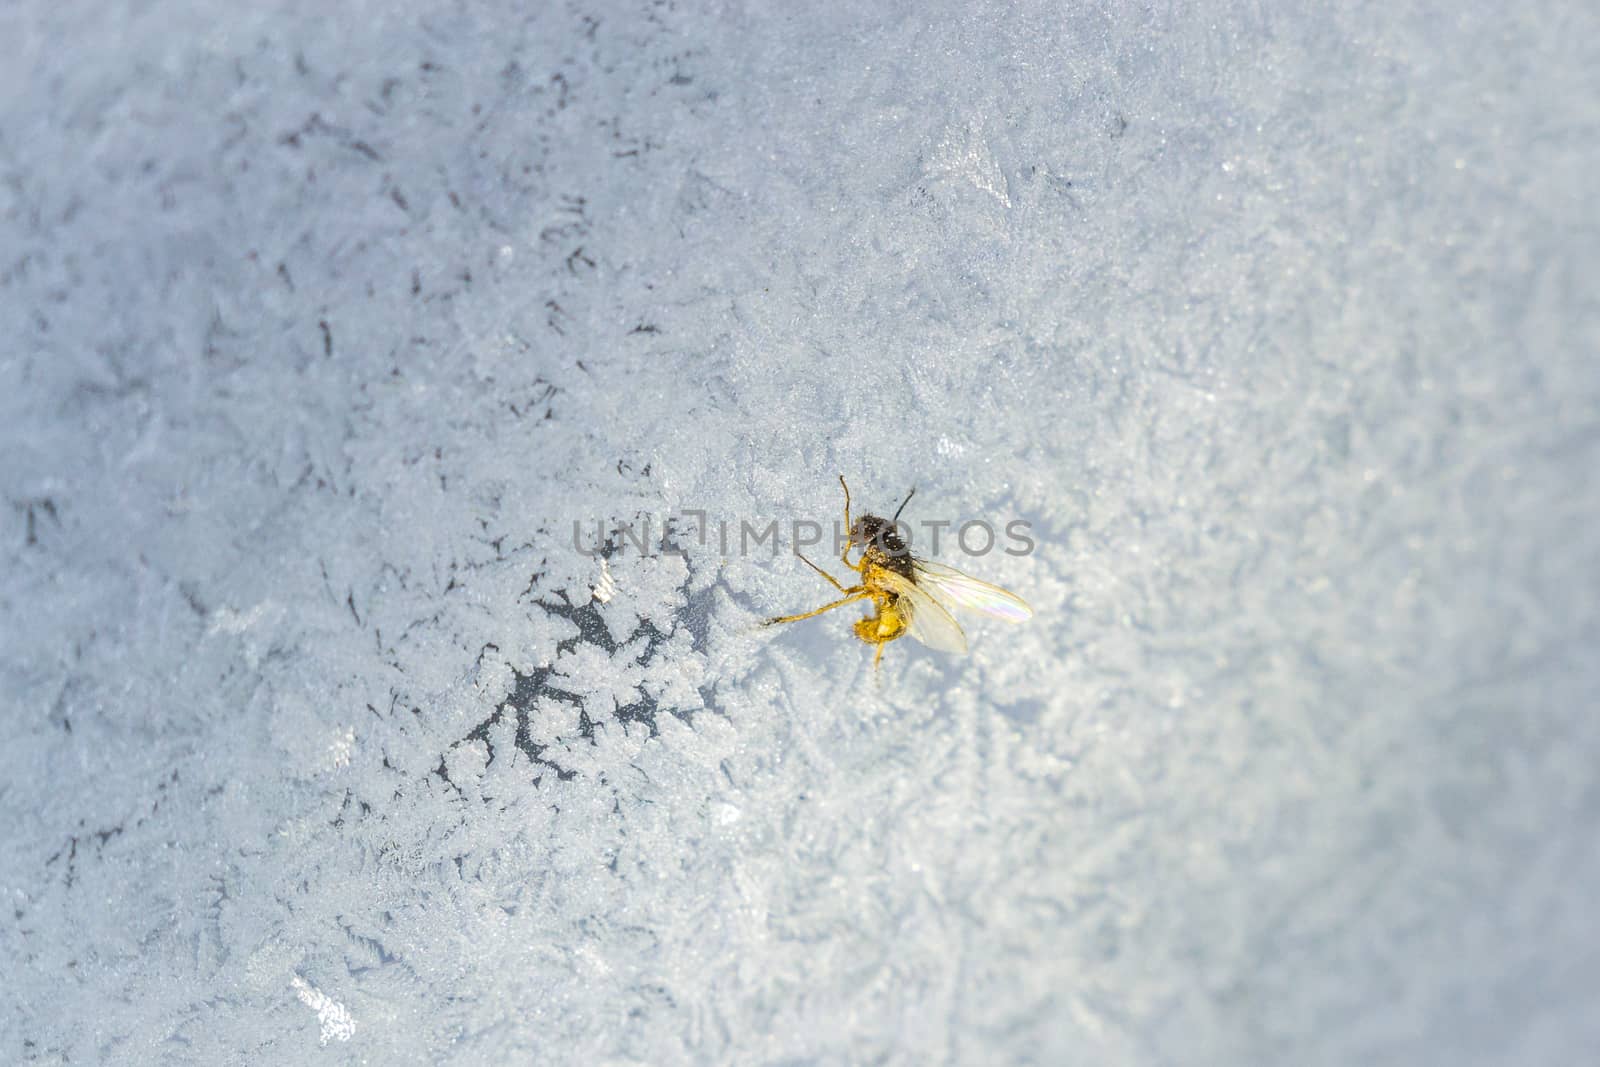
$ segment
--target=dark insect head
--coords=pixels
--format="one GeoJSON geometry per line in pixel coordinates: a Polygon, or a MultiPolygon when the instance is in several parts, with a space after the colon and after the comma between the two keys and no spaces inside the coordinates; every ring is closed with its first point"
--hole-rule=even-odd
{"type": "Polygon", "coordinates": [[[894,520],[888,520],[872,515],[866,515],[855,520],[850,531],[851,543],[866,547],[874,547],[891,556],[900,557],[908,555],[909,550],[905,541],[901,535],[894,520]]]}

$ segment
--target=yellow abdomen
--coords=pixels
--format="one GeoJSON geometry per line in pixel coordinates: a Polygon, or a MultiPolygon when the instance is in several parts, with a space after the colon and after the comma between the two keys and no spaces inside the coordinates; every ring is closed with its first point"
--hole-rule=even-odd
{"type": "Polygon", "coordinates": [[[887,598],[876,602],[876,613],[855,623],[854,632],[864,642],[880,644],[896,639],[903,635],[906,629],[906,621],[887,598]]]}

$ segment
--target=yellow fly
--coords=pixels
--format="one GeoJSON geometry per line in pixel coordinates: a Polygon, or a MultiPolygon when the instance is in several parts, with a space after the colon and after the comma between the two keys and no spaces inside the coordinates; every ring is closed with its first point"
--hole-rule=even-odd
{"type": "Polygon", "coordinates": [[[874,613],[854,623],[853,630],[861,640],[877,646],[873,667],[877,667],[887,643],[907,634],[934,649],[961,654],[967,651],[966,637],[950,610],[952,605],[1012,622],[1022,622],[1032,617],[1032,609],[1017,595],[946,566],[910,555],[896,522],[915,491],[910,492],[889,521],[870,514],[851,522],[849,489],[841,474],[839,479],[845,494],[845,526],[850,536],[840,560],[859,575],[859,581],[848,588],[796,550],[800,558],[843,594],[842,598],[809,612],[767,619],[763,626],[803,620],[852,603],[870,601],[874,613]],[[851,552],[860,549],[859,560],[851,563],[851,552]]]}

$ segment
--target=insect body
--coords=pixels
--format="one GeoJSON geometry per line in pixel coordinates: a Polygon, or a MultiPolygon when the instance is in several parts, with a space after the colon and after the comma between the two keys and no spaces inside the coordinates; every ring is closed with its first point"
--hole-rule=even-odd
{"type": "Polygon", "coordinates": [[[854,623],[854,632],[861,640],[876,645],[875,668],[887,643],[908,634],[932,648],[963,654],[967,649],[965,635],[947,605],[962,607],[1012,622],[1023,622],[1033,614],[1027,604],[1014,594],[950,567],[912,556],[897,529],[897,519],[915,491],[908,495],[891,520],[868,514],[851,523],[848,485],[839,477],[845,493],[845,526],[850,535],[840,561],[860,575],[858,584],[846,587],[803,555],[799,557],[832,584],[844,597],[812,611],[767,619],[764,626],[806,619],[852,603],[870,601],[874,613],[854,623]],[[858,548],[861,556],[853,563],[850,556],[858,548]]]}

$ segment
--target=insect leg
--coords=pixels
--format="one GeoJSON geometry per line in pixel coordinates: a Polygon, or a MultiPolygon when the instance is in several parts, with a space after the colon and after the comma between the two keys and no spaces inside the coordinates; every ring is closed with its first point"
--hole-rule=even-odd
{"type": "Polygon", "coordinates": [[[764,621],[761,625],[766,626],[797,621],[816,616],[833,609],[867,598],[870,594],[864,591],[855,593],[811,611],[799,614],[771,618],[764,621]]]}
{"type": "Polygon", "coordinates": [[[811,561],[802,554],[796,551],[796,555],[809,566],[820,574],[837,589],[841,592],[848,593],[859,591],[860,587],[856,587],[852,589],[848,589],[840,583],[830,574],[811,561]]]}
{"type": "Polygon", "coordinates": [[[845,492],[845,551],[838,553],[838,561],[854,571],[859,571],[859,566],[850,562],[850,486],[845,485],[845,475],[838,475],[838,484],[845,492]]]}
{"type": "Polygon", "coordinates": [[[850,494],[842,473],[838,477],[845,494],[845,505],[844,526],[846,537],[846,544],[840,558],[842,563],[853,570],[861,571],[860,565],[851,563],[848,557],[852,544],[848,539],[852,528],[850,512],[850,494]]]}

